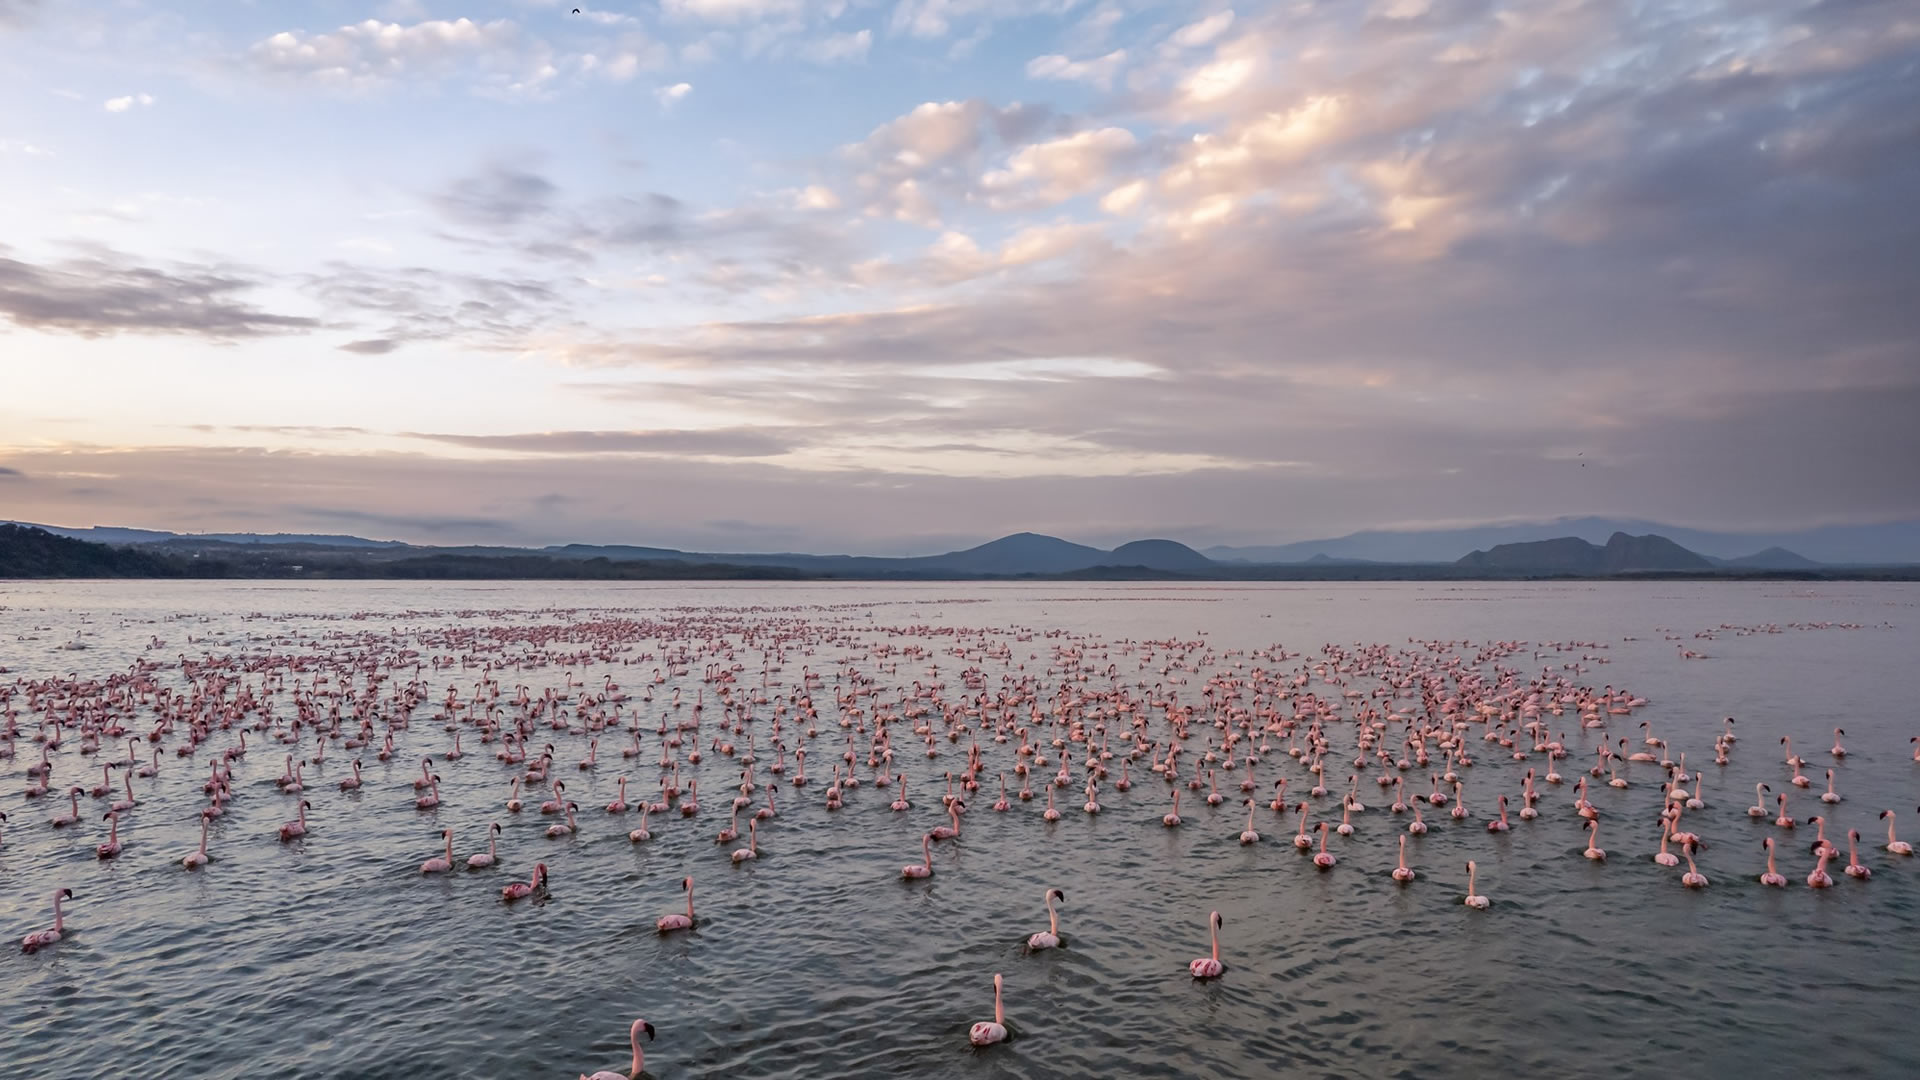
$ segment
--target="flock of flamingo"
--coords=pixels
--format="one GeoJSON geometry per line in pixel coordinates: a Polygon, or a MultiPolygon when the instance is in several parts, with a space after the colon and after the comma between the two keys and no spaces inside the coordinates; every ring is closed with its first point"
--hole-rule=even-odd
{"type": "MultiPolygon", "coordinates": [[[[1324,872],[1351,858],[1405,886],[1423,878],[1408,856],[1431,827],[1509,833],[1550,812],[1584,820],[1586,860],[1606,861],[1601,832],[1659,838],[1647,861],[1692,890],[1710,885],[1694,861],[1706,822],[1734,831],[1706,802],[1704,773],[1635,713],[1649,703],[1627,690],[1582,680],[1608,649],[1598,642],[1439,641],[1324,647],[1313,657],[1281,647],[1218,649],[1204,637],[1112,641],[1064,632],[859,624],[747,608],[640,618],[564,612],[544,623],[478,621],[328,644],[281,636],[167,660],[157,636],[126,670],[0,683],[0,762],[25,779],[24,798],[53,802],[48,834],[100,820],[107,832],[90,853],[101,860],[124,858],[138,835],[123,836],[162,782],[194,786],[199,846],[170,856],[186,872],[213,872],[215,827],[241,794],[240,773],[270,756],[287,819],[273,835],[219,840],[297,844],[321,830],[350,830],[363,799],[469,818],[487,846],[462,858],[448,826],[418,875],[501,870],[542,842],[473,806],[443,807],[440,769],[487,770],[499,778],[497,810],[511,823],[530,810],[560,842],[611,818],[634,845],[724,814],[714,839],[734,865],[760,860],[786,814],[935,814],[902,880],[935,875],[935,844],[960,844],[975,803],[1049,827],[1069,815],[1153,810],[1140,824],[1189,829],[1182,794],[1209,807],[1245,806],[1244,826],[1219,842],[1293,847],[1324,872]],[[620,770],[614,800],[584,816],[564,777],[620,770]],[[1617,825],[1621,792],[1652,775],[1662,796],[1648,821],[1617,825]],[[1398,859],[1356,844],[1356,822],[1393,820],[1398,859]],[[381,786],[362,770],[368,761],[419,761],[419,773],[381,786]],[[702,777],[725,777],[717,805],[702,801],[702,777]],[[342,793],[311,817],[321,786],[342,793]],[[1260,832],[1263,807],[1284,840],[1260,832]],[[1380,808],[1362,800],[1367,784],[1382,792],[1380,808]],[[861,786],[888,792],[863,804],[861,786]]],[[[1764,859],[1759,886],[1788,886],[1775,860],[1810,828],[1808,887],[1831,888],[1830,864],[1860,883],[1871,877],[1857,828],[1840,829],[1846,734],[1835,728],[1825,768],[1796,753],[1790,735],[1744,811],[1764,859]]],[[[503,904],[545,895],[565,846],[498,890],[503,904]]],[[[60,943],[74,891],[66,880],[52,890],[53,925],[20,939],[26,953],[60,943]]],[[[993,974],[994,1017],[968,1029],[975,1047],[1008,1039],[1001,974],[993,974]]],[[[1222,977],[1220,913],[1206,914],[1210,951],[1187,965],[1194,980],[1222,977]]],[[[1028,952],[1060,948],[1060,888],[1045,890],[1048,927],[1025,938],[1028,952]]],[[[1741,735],[1729,717],[1695,759],[1728,768],[1741,735]]],[[[656,920],[662,935],[696,928],[693,876],[682,877],[685,906],[656,920]]],[[[591,1079],[637,1076],[653,1024],[633,1021],[630,1066],[591,1079]]],[[[1469,859],[1462,908],[1489,909],[1469,859]]],[[[1884,808],[1887,856],[1911,856],[1884,808]]],[[[0,846],[33,827],[11,821],[0,846]]]]}

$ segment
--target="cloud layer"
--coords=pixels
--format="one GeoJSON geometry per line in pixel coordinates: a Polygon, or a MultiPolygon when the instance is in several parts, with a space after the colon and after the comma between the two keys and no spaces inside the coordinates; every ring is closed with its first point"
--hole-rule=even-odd
{"type": "MultiPolygon", "coordinates": [[[[207,62],[233,78],[358,116],[526,118],[509,136],[475,135],[403,181],[373,152],[342,167],[385,202],[318,215],[326,257],[251,258],[48,235],[0,251],[0,310],[12,346],[48,339],[113,350],[158,334],[268,351],[298,340],[426,384],[460,362],[486,372],[458,385],[465,412],[408,420],[336,405],[255,418],[209,417],[191,445],[76,438],[44,407],[38,435],[0,448],[40,517],[177,527],[320,526],[319,512],[438,522],[430,536],[510,537],[870,549],[1040,527],[1103,543],[1145,533],[1249,543],[1373,526],[1596,512],[1736,528],[1920,515],[1920,447],[1900,412],[1920,410],[1920,214],[1920,20],[1899,3],[1780,0],[1656,8],[1572,0],[1498,8],[1473,0],[1211,8],[907,0],[884,9],[809,0],[676,0],[650,12],[565,19],[523,6],[464,17],[236,32],[207,62]],[[261,483],[290,492],[273,506],[247,504],[261,483]]],[[[122,126],[193,112],[191,89],[158,83],[120,105],[122,126]]],[[[51,144],[25,127],[0,146],[51,144]]]]}

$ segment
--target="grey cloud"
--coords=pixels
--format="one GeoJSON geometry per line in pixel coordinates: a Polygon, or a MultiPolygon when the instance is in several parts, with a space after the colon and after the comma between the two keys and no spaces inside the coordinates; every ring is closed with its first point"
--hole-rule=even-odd
{"type": "Polygon", "coordinates": [[[383,355],[391,352],[398,347],[400,343],[392,339],[384,338],[353,340],[338,347],[340,350],[363,355],[383,355]]]}
{"type": "Polygon", "coordinates": [[[302,506],[283,507],[285,512],[302,519],[379,526],[432,534],[458,533],[467,535],[492,533],[511,530],[512,523],[502,520],[460,515],[428,515],[376,512],[356,509],[302,506]]]}
{"type": "Polygon", "coordinates": [[[764,457],[780,455],[800,444],[796,439],[762,429],[735,429],[707,430],[595,431],[568,431],[497,435],[477,435],[434,433],[409,433],[414,438],[473,448],[527,453],[577,455],[587,454],[630,453],[735,457],[764,457]]]}
{"type": "Polygon", "coordinates": [[[0,0],[0,29],[21,28],[35,20],[41,5],[40,0],[0,0]]]}
{"type": "Polygon", "coordinates": [[[272,313],[248,303],[243,295],[270,283],[265,276],[245,268],[215,264],[173,264],[164,268],[144,265],[131,256],[108,249],[95,249],[57,262],[33,263],[6,256],[8,249],[0,245],[0,316],[24,328],[64,332],[91,338],[124,333],[181,334],[217,340],[231,340],[305,331],[321,325],[315,318],[272,313]]]}
{"type": "Polygon", "coordinates": [[[0,466],[0,480],[13,481],[21,481],[27,479],[26,474],[16,469],[4,466],[0,466]]]}
{"type": "Polygon", "coordinates": [[[451,220],[463,224],[494,228],[516,226],[546,211],[552,203],[557,190],[554,184],[538,174],[502,165],[492,165],[475,174],[457,179],[428,198],[429,202],[451,220]]]}
{"type": "Polygon", "coordinates": [[[306,290],[341,318],[381,324],[378,336],[346,343],[342,348],[365,355],[382,355],[412,340],[460,340],[487,347],[510,347],[536,329],[564,321],[571,306],[562,290],[579,285],[578,279],[511,278],[425,267],[379,268],[332,262],[321,271],[301,278],[306,290]]]}

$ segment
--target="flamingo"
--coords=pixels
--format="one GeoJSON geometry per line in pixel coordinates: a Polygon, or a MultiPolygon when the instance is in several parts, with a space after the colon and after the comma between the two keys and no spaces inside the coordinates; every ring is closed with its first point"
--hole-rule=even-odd
{"type": "Polygon", "coordinates": [[[1490,905],[1490,901],[1486,896],[1475,893],[1476,863],[1470,859],[1466,864],[1469,877],[1466,895],[1463,902],[1465,906],[1479,910],[1486,910],[1490,905]]]}
{"type": "Polygon", "coordinates": [[[482,869],[494,866],[498,863],[495,839],[501,832],[501,826],[497,821],[489,825],[488,836],[488,851],[483,853],[477,853],[470,855],[466,861],[466,867],[470,870],[482,869]]]}
{"type": "Polygon", "coordinates": [[[519,796],[521,781],[520,777],[514,777],[511,783],[510,795],[504,807],[511,813],[519,813],[523,808],[523,803],[519,796]]]}
{"type": "Polygon", "coordinates": [[[1588,859],[1595,861],[1604,861],[1606,857],[1606,852],[1596,846],[1598,822],[1597,818],[1588,820],[1587,827],[1589,834],[1588,844],[1582,855],[1588,859]]]}
{"type": "Polygon", "coordinates": [[[107,841],[103,842],[96,846],[96,854],[99,859],[106,859],[116,857],[123,849],[117,835],[117,826],[120,812],[110,809],[102,818],[110,822],[110,836],[107,841]]]}
{"type": "Polygon", "coordinates": [[[677,930],[693,928],[695,922],[692,894],[693,884],[692,879],[689,875],[683,879],[682,887],[687,896],[687,910],[685,914],[674,913],[661,916],[656,923],[657,931],[662,934],[677,930]]]}
{"type": "Polygon", "coordinates": [[[1865,880],[1871,877],[1871,870],[1859,861],[1857,853],[1857,845],[1859,838],[1858,830],[1849,830],[1848,864],[1844,869],[1845,875],[1860,880],[1865,880]]]}
{"type": "Polygon", "coordinates": [[[901,868],[901,877],[909,879],[920,879],[930,877],[933,872],[931,865],[930,847],[932,836],[931,833],[923,835],[923,864],[907,864],[901,868]]]}
{"type": "Polygon", "coordinates": [[[623,1073],[610,1070],[600,1070],[590,1075],[582,1074],[578,1080],[636,1080],[643,1071],[643,1057],[640,1040],[643,1030],[650,1042],[655,1038],[655,1029],[651,1024],[643,1019],[636,1019],[631,1026],[630,1035],[632,1058],[629,1067],[623,1073]]]}
{"type": "Polygon", "coordinates": [[[1841,742],[1841,737],[1845,734],[1843,730],[1836,727],[1834,730],[1834,741],[1830,751],[1831,756],[1838,758],[1844,758],[1847,752],[1841,742]]]}
{"type": "MultiPolygon", "coordinates": [[[[911,808],[911,804],[907,799],[907,778],[901,773],[898,777],[899,786],[896,793],[896,797],[889,805],[890,810],[897,812],[903,812],[911,808]]],[[[1001,802],[1005,803],[1004,786],[1004,775],[1002,781],[1002,797],[1001,802]]],[[[996,809],[1005,809],[1004,806],[996,805],[996,809]]]]}
{"type": "Polygon", "coordinates": [[[297,820],[284,823],[280,826],[278,831],[279,839],[283,842],[306,836],[308,830],[305,817],[306,810],[310,808],[310,803],[303,799],[299,805],[298,816],[297,820]]]}
{"type": "Polygon", "coordinates": [[[428,779],[429,789],[428,794],[415,799],[416,808],[422,810],[430,810],[438,807],[440,801],[437,790],[437,784],[440,778],[435,774],[428,779]]]}
{"type": "Polygon", "coordinates": [[[1219,977],[1225,970],[1219,956],[1218,931],[1224,923],[1218,911],[1210,912],[1209,922],[1211,945],[1211,955],[1190,961],[1188,970],[1193,978],[1205,980],[1219,977]]]}
{"type": "Polygon", "coordinates": [[[736,863],[758,859],[757,838],[757,819],[749,819],[749,846],[733,850],[730,854],[731,860],[736,863]]]}
{"type": "Polygon", "coordinates": [[[618,793],[615,799],[606,806],[607,813],[623,813],[628,809],[628,805],[625,794],[627,778],[623,776],[617,779],[618,793]]]}
{"type": "Polygon", "coordinates": [[[569,801],[566,806],[566,821],[562,823],[557,823],[548,827],[545,834],[549,838],[557,839],[569,836],[577,831],[577,825],[574,814],[577,809],[577,803],[569,801]]]}
{"type": "Polygon", "coordinates": [[[1331,868],[1336,865],[1337,859],[1326,847],[1329,824],[1323,820],[1318,826],[1320,834],[1320,849],[1313,857],[1314,865],[1323,870],[1331,868]]]}
{"type": "Polygon", "coordinates": [[[1173,789],[1173,809],[1162,818],[1163,825],[1169,827],[1175,827],[1181,824],[1181,818],[1178,811],[1180,791],[1177,787],[1173,789]]]}
{"type": "Polygon", "coordinates": [[[207,851],[208,833],[211,817],[206,811],[202,811],[202,834],[199,846],[197,850],[186,855],[182,860],[182,865],[189,870],[205,865],[210,861],[207,851]]]}
{"type": "Polygon", "coordinates": [[[1660,848],[1652,860],[1657,864],[1668,867],[1678,866],[1679,859],[1668,851],[1668,844],[1673,832],[1672,820],[1663,818],[1660,848]]]}
{"type": "MultiPolygon", "coordinates": [[[[943,839],[958,838],[960,831],[960,809],[962,804],[960,800],[956,799],[948,806],[951,824],[935,827],[930,833],[933,839],[943,839]]],[[[1051,793],[1049,789],[1049,803],[1051,803],[1051,793]]]]}
{"type": "Polygon", "coordinates": [[[1498,819],[1487,822],[1487,831],[1497,833],[1510,831],[1510,827],[1507,817],[1508,797],[1503,794],[1499,798],[1500,815],[1498,819]]]}
{"type": "Polygon", "coordinates": [[[629,832],[628,837],[631,842],[638,843],[652,839],[652,834],[647,827],[648,817],[651,810],[651,805],[642,802],[641,809],[641,815],[639,826],[629,832]]]}
{"type": "Polygon", "coordinates": [[[973,1024],[969,1031],[969,1042],[975,1046],[984,1046],[1005,1041],[1010,1037],[1006,1026],[1002,1001],[1002,976],[996,972],[994,978],[995,1004],[993,1021],[984,1021],[973,1024]]]}
{"type": "Polygon", "coordinates": [[[1820,796],[1822,803],[1833,804],[1840,802],[1841,798],[1834,789],[1835,777],[1834,770],[1830,768],[1826,770],[1827,788],[1820,796]]]}
{"type": "Polygon", "coordinates": [[[1682,885],[1689,888],[1704,888],[1709,884],[1708,879],[1698,871],[1693,858],[1693,844],[1688,844],[1683,848],[1688,866],[1688,870],[1682,877],[1682,885]]]}
{"type": "Polygon", "coordinates": [[[1416,873],[1406,865],[1406,835],[1402,834],[1399,839],[1399,859],[1398,866],[1392,872],[1392,877],[1396,882],[1404,884],[1415,880],[1416,873]]]}
{"type": "Polygon", "coordinates": [[[65,814],[58,814],[48,820],[51,825],[56,828],[69,826],[78,823],[77,798],[84,790],[78,786],[74,786],[69,791],[71,803],[69,812],[65,814]]]}
{"type": "Polygon", "coordinates": [[[1054,905],[1056,901],[1064,903],[1064,893],[1057,888],[1049,888],[1045,893],[1043,899],[1049,915],[1049,930],[1032,934],[1027,940],[1026,947],[1030,950],[1053,949],[1061,943],[1058,934],[1058,918],[1054,905]]]}
{"type": "Polygon", "coordinates": [[[1407,833],[1413,835],[1423,835],[1427,833],[1428,827],[1422,817],[1422,805],[1417,799],[1412,805],[1414,812],[1414,820],[1407,826],[1407,833]]]}
{"type": "Polygon", "coordinates": [[[552,781],[551,790],[554,798],[542,802],[539,808],[541,814],[554,814],[562,812],[565,808],[564,799],[564,781],[552,781]]]}
{"type": "Polygon", "coordinates": [[[351,763],[353,772],[352,776],[339,781],[339,789],[343,791],[353,791],[362,787],[361,768],[361,762],[358,758],[351,763]]]}
{"type": "Polygon", "coordinates": [[[536,863],[530,882],[513,882],[503,887],[501,893],[503,902],[510,903],[527,897],[546,886],[548,873],[545,862],[536,863]]]}
{"type": "Polygon", "coordinates": [[[22,951],[30,954],[43,947],[57,943],[62,939],[64,928],[64,918],[62,908],[62,899],[74,899],[75,895],[70,888],[62,888],[53,894],[55,921],[52,928],[27,934],[21,939],[22,951]]]}
{"type": "Polygon", "coordinates": [[[1774,853],[1775,847],[1775,839],[1769,836],[1763,839],[1763,848],[1767,854],[1767,868],[1759,877],[1759,882],[1763,885],[1773,887],[1786,887],[1788,883],[1787,878],[1777,872],[1774,853]]]}
{"type": "Polygon", "coordinates": [[[1826,866],[1832,857],[1832,851],[1825,849],[1820,849],[1817,857],[1818,861],[1816,867],[1808,876],[1806,880],[1809,887],[1814,888],[1826,888],[1831,887],[1833,883],[1832,879],[1826,872],[1826,866]]]}
{"type": "Polygon", "coordinates": [[[1244,845],[1256,844],[1260,838],[1258,833],[1254,828],[1254,817],[1256,805],[1253,799],[1247,799],[1246,804],[1249,812],[1246,829],[1239,836],[1239,842],[1244,845]]]}
{"type": "Polygon", "coordinates": [[[1888,841],[1884,849],[1892,854],[1899,855],[1911,856],[1914,849],[1910,843],[1896,839],[1894,828],[1894,812],[1890,810],[1883,810],[1879,816],[1888,822],[1888,841]]]}
{"type": "Polygon", "coordinates": [[[1046,792],[1047,804],[1042,815],[1043,819],[1049,822],[1055,822],[1060,820],[1061,815],[1054,806],[1053,785],[1048,785],[1046,792]]]}
{"type": "Polygon", "coordinates": [[[453,857],[451,837],[452,829],[443,829],[442,833],[445,844],[445,853],[443,857],[430,858],[422,863],[419,869],[422,874],[444,873],[450,871],[453,865],[453,857]]]}

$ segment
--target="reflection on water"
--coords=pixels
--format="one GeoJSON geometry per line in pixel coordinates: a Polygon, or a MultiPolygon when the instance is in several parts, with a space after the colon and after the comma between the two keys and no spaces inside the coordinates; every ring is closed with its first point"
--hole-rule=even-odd
{"type": "MultiPolygon", "coordinates": [[[[8,585],[0,598],[0,664],[15,677],[104,676],[148,660],[296,654],[345,662],[407,645],[427,656],[522,659],[497,675],[505,694],[613,680],[637,698],[660,654],[695,649],[686,669],[622,711],[641,718],[643,755],[621,759],[627,736],[607,732],[594,771],[577,770],[587,738],[540,728],[581,815],[578,835],[549,841],[533,788],[524,814],[504,812],[510,770],[466,728],[461,760],[442,758],[453,737],[429,718],[449,686],[471,696],[481,668],[423,673],[433,692],[389,762],[334,745],[306,774],[312,835],[285,845],[273,837],[295,802],[275,789],[287,748],[260,738],[235,766],[235,799],[211,831],[212,866],[189,874],[177,861],[198,844],[202,784],[228,733],[138,781],[118,860],[96,860],[104,801],[82,796],[79,827],[52,830],[53,798],[25,799],[37,717],[14,695],[22,739],[1,773],[0,927],[17,937],[49,924],[51,891],[72,887],[67,940],[37,955],[10,954],[0,992],[9,1034],[0,1076],[564,1076],[625,1064],[627,1024],[643,1015],[659,1029],[647,1063],[655,1076],[1471,1076],[1524,1071],[1570,1076],[1841,1074],[1920,1075],[1907,1021],[1919,989],[1915,860],[1888,857],[1878,811],[1920,802],[1906,670],[1920,653],[1911,585],[1685,583],[1206,586],[1021,584],[665,585],[137,583],[8,585]],[[1056,791],[1061,821],[1042,821],[1042,798],[989,810],[1017,742],[983,745],[988,783],[972,800],[960,841],[935,844],[931,879],[903,881],[968,745],[937,738],[934,759],[902,720],[894,743],[914,809],[889,812],[897,790],[863,783],[832,813],[821,805],[845,738],[832,695],[851,667],[876,679],[863,714],[937,681],[949,704],[1023,670],[1051,694],[1070,634],[1108,646],[1091,679],[1170,683],[1192,705],[1216,670],[1243,676],[1276,644],[1312,662],[1325,646],[1418,641],[1529,641],[1504,664],[1632,689],[1650,700],[1611,734],[1638,737],[1641,719],[1705,775],[1700,892],[1654,864],[1659,768],[1632,764],[1626,791],[1595,785],[1609,861],[1590,864],[1572,799],[1597,737],[1566,717],[1568,785],[1544,790],[1540,818],[1494,836],[1482,824],[1527,766],[1471,745],[1466,822],[1428,807],[1429,834],[1408,844],[1420,880],[1402,889],[1388,877],[1405,823],[1370,782],[1335,869],[1321,874],[1291,846],[1296,817],[1258,810],[1259,845],[1237,843],[1247,817],[1235,784],[1219,808],[1188,792],[1179,829],[1162,828],[1167,786],[1134,761],[1132,791],[1102,785],[1093,817],[1078,785],[1056,791]],[[768,697],[785,700],[806,669],[821,676],[819,737],[810,740],[809,787],[780,786],[780,817],[762,824],[760,860],[736,865],[716,842],[741,764],[712,750],[680,776],[701,780],[700,816],[652,815],[650,843],[627,841],[638,817],[604,812],[624,774],[633,800],[656,792],[660,720],[706,689],[705,738],[718,732],[705,650],[723,633],[750,689],[769,649],[784,655],[768,697]],[[1788,835],[1744,815],[1761,780],[1809,815],[1829,764],[1836,769],[1835,839],[1859,827],[1875,877],[1807,890],[1807,828],[1788,835]],[[529,666],[533,653],[578,654],[588,624],[613,617],[674,629],[615,660],[529,666]],[[462,860],[502,822],[499,869],[421,876],[449,827],[462,860]],[[1004,972],[1011,1044],[974,1052],[966,1029],[991,1015],[993,973],[1004,972]],[[553,869],[545,902],[502,905],[498,890],[541,860],[553,869]],[[1221,911],[1224,978],[1196,984],[1185,965],[1207,951],[1207,911],[1221,911]],[[1021,942],[1046,924],[1043,890],[1061,887],[1061,948],[1026,956],[1021,942]],[[682,907],[687,874],[696,878],[697,930],[662,938],[653,920],[682,907]],[[1785,891],[1758,886],[1764,835],[1780,835],[1785,891]],[[410,782],[432,753],[443,805],[419,812],[410,782]],[[1815,791],[1792,790],[1779,736],[1807,755],[1815,791]],[[1717,626],[1838,624],[1861,627],[1693,637],[1717,626]],[[1742,737],[1725,768],[1712,763],[1712,737],[1732,714],[1742,737]],[[1493,908],[1462,908],[1468,857],[1493,908]],[[1145,671],[1119,641],[1165,641],[1145,671]],[[926,647],[928,656],[871,656],[875,644],[926,647]],[[1826,754],[1833,727],[1846,728],[1847,758],[1826,754]],[[359,753],[365,788],[338,790],[359,753]],[[1534,655],[1544,641],[1604,643],[1534,655]],[[1160,671],[1178,653],[1200,670],[1160,671]]],[[[1317,819],[1336,820],[1353,752],[1350,725],[1337,725],[1317,819]]],[[[55,786],[96,783],[99,767],[70,744],[55,752],[55,786]]],[[[1312,777],[1278,751],[1257,767],[1303,797],[1312,777]]],[[[770,703],[753,708],[760,784],[768,780],[770,703]]]]}

